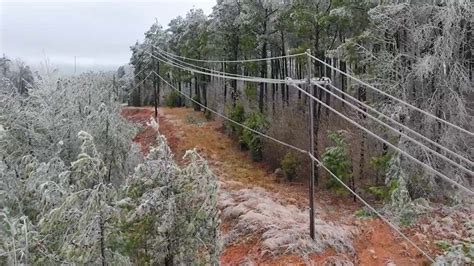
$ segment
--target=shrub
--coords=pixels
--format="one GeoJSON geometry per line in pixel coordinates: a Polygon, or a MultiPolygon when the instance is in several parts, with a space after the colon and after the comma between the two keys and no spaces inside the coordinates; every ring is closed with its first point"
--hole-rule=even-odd
{"type": "MultiPolygon", "coordinates": [[[[322,156],[322,161],[324,165],[344,182],[348,181],[352,175],[351,170],[352,167],[350,158],[347,151],[347,144],[343,135],[343,131],[339,131],[335,132],[331,132],[328,136],[335,144],[335,146],[331,146],[327,148],[322,156]]],[[[327,184],[328,189],[333,189],[339,194],[345,195],[347,192],[336,179],[331,178],[327,184]]]]}
{"type": "MultiPolygon", "coordinates": [[[[240,103],[238,103],[234,106],[229,108],[229,113],[228,111],[229,118],[239,123],[243,123],[246,119],[245,112],[243,105],[240,103]]],[[[233,133],[239,138],[241,137],[242,133],[243,130],[241,126],[234,124],[236,123],[229,122],[228,126],[229,126],[232,132],[233,133]]]]}
{"type": "Polygon", "coordinates": [[[435,244],[442,249],[446,251],[447,250],[449,250],[451,246],[449,242],[445,240],[437,240],[439,241],[435,241],[435,244]]]}
{"type": "Polygon", "coordinates": [[[375,215],[371,212],[373,211],[371,211],[366,208],[360,208],[362,209],[358,209],[355,213],[355,216],[359,218],[373,218],[375,215]]]}
{"type": "Polygon", "coordinates": [[[249,101],[256,101],[257,99],[257,87],[255,83],[247,83],[244,89],[245,96],[246,96],[249,101]]]}
{"type": "MultiPolygon", "coordinates": [[[[252,131],[248,129],[243,129],[242,140],[247,146],[250,150],[253,161],[262,161],[262,156],[263,142],[261,136],[252,132],[252,131]]],[[[256,131],[260,132],[265,133],[268,127],[268,123],[262,113],[256,112],[252,112],[249,117],[245,120],[244,125],[256,131]]]]}
{"type": "Polygon", "coordinates": [[[391,154],[387,153],[387,154],[376,157],[372,157],[370,161],[370,165],[376,170],[379,170],[385,172],[388,170],[389,164],[392,157],[391,154]]]}
{"type": "Polygon", "coordinates": [[[412,209],[408,208],[403,210],[402,211],[399,215],[399,221],[402,226],[409,226],[413,224],[416,221],[417,217],[416,213],[412,210],[412,209]]]}
{"type": "Polygon", "coordinates": [[[392,155],[388,153],[383,155],[379,156],[372,157],[370,161],[370,165],[376,172],[377,177],[376,180],[377,186],[379,183],[380,177],[385,178],[387,173],[389,169],[391,158],[392,160],[392,155]]]}
{"type": "Polygon", "coordinates": [[[388,186],[373,186],[368,188],[368,192],[369,192],[374,195],[377,199],[381,200],[386,201],[390,200],[393,192],[398,188],[399,184],[399,180],[392,180],[388,186]]]}
{"type": "Polygon", "coordinates": [[[295,178],[296,174],[296,170],[299,165],[299,162],[296,156],[292,152],[288,152],[280,162],[282,170],[283,170],[287,178],[291,181],[295,178]]]}
{"type": "Polygon", "coordinates": [[[166,95],[165,99],[165,103],[167,107],[180,107],[181,99],[179,92],[173,91],[166,95]]]}

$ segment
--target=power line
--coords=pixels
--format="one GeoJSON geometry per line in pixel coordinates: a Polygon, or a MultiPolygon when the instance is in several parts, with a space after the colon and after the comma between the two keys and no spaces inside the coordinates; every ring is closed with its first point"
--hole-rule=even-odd
{"type": "MultiPolygon", "coordinates": [[[[351,107],[357,111],[369,117],[376,122],[388,128],[392,131],[405,137],[412,142],[428,150],[433,154],[445,160],[453,165],[458,167],[470,175],[474,175],[474,172],[457,163],[443,155],[432,149],[420,142],[416,140],[404,133],[399,131],[381,120],[375,117],[369,113],[358,107],[329,90],[322,86],[319,88],[323,88],[323,90],[332,95],[341,101],[347,103],[351,107]]],[[[354,100],[359,103],[363,103],[362,102],[354,98],[354,100]]],[[[331,85],[332,87],[337,89],[336,87],[331,85]]]]}
{"type": "MultiPolygon", "coordinates": [[[[458,185],[458,183],[452,180],[433,168],[425,164],[409,154],[403,151],[403,153],[413,159],[417,162],[421,164],[425,167],[427,167],[436,174],[442,176],[458,185]]],[[[473,172],[451,160],[443,155],[433,151],[437,155],[445,159],[471,174],[473,172]]],[[[159,60],[177,67],[191,71],[195,71],[195,70],[176,64],[169,62],[167,62],[150,53],[149,54],[159,60]]],[[[377,138],[383,140],[383,142],[387,144],[392,147],[398,148],[390,143],[384,139],[376,135],[370,131],[364,128],[364,130],[368,131],[377,138]]],[[[412,141],[430,150],[433,150],[428,147],[417,141],[411,138],[405,134],[400,132],[400,133],[407,137],[412,141]]],[[[398,133],[398,131],[392,127],[383,122],[379,121],[374,117],[367,113],[370,117],[381,123],[386,126],[398,133]]],[[[315,85],[325,90],[327,89],[318,84],[315,85]]],[[[266,82],[257,78],[258,82],[266,82]]],[[[472,191],[466,188],[464,188],[468,191],[472,193],[472,191]]],[[[226,77],[231,78],[237,79],[237,77],[226,77]]],[[[209,73],[205,73],[205,74],[213,75],[209,73]]],[[[296,85],[293,82],[292,85],[296,85]]],[[[285,84],[287,81],[285,79],[285,84]]],[[[299,87],[296,88],[300,89],[299,87]]],[[[398,149],[401,151],[403,150],[398,149]]]]}
{"type": "Polygon", "coordinates": [[[160,54],[160,56],[164,57],[164,59],[150,53],[149,53],[151,56],[168,65],[193,73],[197,73],[215,77],[232,79],[237,80],[241,80],[255,82],[264,82],[260,80],[255,80],[259,78],[251,77],[244,77],[231,73],[226,73],[225,75],[217,73],[210,73],[206,72],[187,66],[184,65],[178,62],[174,62],[172,59],[165,57],[164,56],[160,54]]]}
{"type": "Polygon", "coordinates": [[[256,62],[265,61],[279,59],[287,58],[291,58],[300,56],[305,55],[305,53],[291,54],[293,55],[278,56],[266,58],[251,59],[235,60],[213,60],[197,59],[180,56],[166,51],[158,47],[154,46],[154,47],[171,56],[174,57],[190,61],[200,62],[209,63],[237,63],[256,62]]]}
{"type": "MultiPolygon", "coordinates": [[[[422,162],[408,153],[404,151],[392,144],[388,141],[380,137],[366,128],[344,115],[317,98],[305,91],[295,84],[290,83],[290,85],[296,88],[303,93],[308,96],[315,101],[316,101],[342,118],[360,129],[366,132],[370,135],[383,142],[395,150],[403,154],[425,168],[453,185],[458,187],[465,191],[469,194],[474,195],[474,191],[464,186],[449,178],[445,175],[426,164],[422,162]]],[[[319,87],[322,88],[322,86],[318,84],[314,84],[319,87]]]]}
{"type": "MultiPolygon", "coordinates": [[[[313,59],[338,72],[360,83],[381,94],[407,106],[432,118],[439,121],[444,123],[461,131],[471,136],[474,136],[474,133],[467,130],[448,121],[438,117],[409,103],[394,96],[376,88],[373,86],[333,66],[314,56],[307,52],[291,55],[271,57],[269,58],[252,59],[244,60],[209,60],[197,59],[189,58],[170,53],[164,50],[159,47],[153,46],[169,56],[169,57],[173,57],[191,61],[209,63],[233,63],[255,62],[286,58],[297,57],[305,54],[313,59]]],[[[279,82],[280,85],[283,82],[279,82]]]]}
{"type": "MultiPolygon", "coordinates": [[[[402,127],[416,135],[428,141],[432,144],[445,151],[472,165],[473,163],[469,160],[439,144],[429,139],[415,131],[401,124],[390,118],[388,118],[388,119],[402,127]]],[[[213,71],[219,73],[224,73],[228,75],[232,75],[247,78],[253,78],[251,77],[250,77],[234,74],[217,71],[210,69],[205,68],[191,64],[182,61],[177,59],[174,60],[176,60],[193,67],[204,69],[209,71],[213,71]]],[[[437,154],[437,156],[440,156],[451,163],[456,165],[459,166],[456,162],[453,161],[441,154],[429,148],[428,148],[437,154]]],[[[462,166],[460,166],[461,168],[471,174],[473,174],[473,172],[467,169],[462,166]]],[[[182,65],[179,66],[183,67],[182,65]]],[[[303,80],[302,82],[299,83],[303,83],[303,80]]]]}
{"type": "Polygon", "coordinates": [[[405,234],[387,219],[382,216],[377,210],[364,200],[364,199],[351,189],[340,179],[314,156],[309,152],[274,138],[256,130],[254,130],[240,123],[235,121],[228,117],[204,105],[188,96],[180,91],[157,73],[153,71],[153,73],[157,76],[172,89],[176,91],[184,97],[205,109],[219,116],[220,117],[248,130],[263,137],[278,143],[282,145],[295,150],[304,154],[309,155],[310,159],[315,162],[319,165],[323,167],[329,174],[339,182],[355,196],[384,222],[386,223],[413,246],[427,258],[432,262],[435,260],[432,258],[415,243],[408,238],[405,234]]]}
{"type": "MultiPolygon", "coordinates": [[[[394,131],[394,132],[399,133],[403,135],[413,142],[430,150],[434,154],[446,160],[452,164],[457,166],[459,167],[470,174],[473,174],[473,172],[460,165],[443,155],[435,151],[405,134],[401,132],[399,132],[395,129],[387,124],[379,120],[371,115],[367,113],[371,118],[394,131]]],[[[167,62],[177,67],[180,67],[185,69],[189,71],[193,71],[192,69],[184,67],[184,66],[178,64],[174,64],[170,62],[167,62]]],[[[364,111],[347,102],[352,107],[357,109],[361,112],[365,112],[364,111]]],[[[330,91],[323,87],[318,84],[319,87],[326,91],[327,91],[332,94],[330,91]]],[[[150,53],[149,54],[155,58],[156,58],[160,60],[161,59],[150,53]]],[[[438,144],[438,146],[439,146],[446,150],[450,151],[442,146],[438,144]]],[[[334,94],[333,95],[336,97],[342,100],[341,98],[334,94]]],[[[412,130],[408,128],[403,125],[403,127],[404,127],[410,130],[412,130]]],[[[437,174],[439,172],[435,170],[437,174]]],[[[205,74],[209,74],[211,73],[207,73],[205,74]]],[[[423,137],[425,136],[419,135],[423,137]]],[[[462,156],[459,157],[463,158],[462,156]]]]}
{"type": "Polygon", "coordinates": [[[148,65],[149,67],[149,64],[148,64],[143,68],[136,74],[133,75],[136,77],[140,74],[145,70],[148,65]]]}
{"type": "Polygon", "coordinates": [[[381,116],[382,116],[390,121],[395,124],[410,132],[418,137],[422,138],[427,141],[439,148],[447,152],[461,160],[471,165],[471,167],[474,163],[468,159],[456,153],[436,142],[416,131],[388,116],[367,104],[357,99],[348,93],[347,93],[336,87],[330,83],[328,85],[332,88],[354,101],[355,101],[363,106],[368,109],[381,116]]]}
{"type": "Polygon", "coordinates": [[[470,131],[463,128],[448,121],[438,117],[409,103],[396,97],[381,90],[376,88],[369,84],[331,65],[306,52],[307,55],[322,64],[344,75],[377,92],[383,95],[404,105],[409,107],[430,117],[436,120],[446,124],[459,130],[470,136],[474,136],[474,133],[470,132],[470,131]]]}
{"type": "MultiPolygon", "coordinates": [[[[386,219],[356,193],[346,185],[333,173],[311,154],[304,150],[287,143],[278,140],[258,131],[254,130],[223,115],[192,99],[176,88],[157,73],[154,70],[153,73],[169,86],[180,94],[191,101],[209,111],[231,122],[249,130],[254,133],[302,153],[307,153],[311,159],[320,165],[342,184],[347,189],[367,206],[385,222],[432,262],[435,262],[429,255],[420,248],[406,236],[395,226],[391,222],[386,219]]],[[[283,80],[276,80],[261,78],[248,77],[240,75],[222,72],[193,65],[182,61],[175,58],[170,60],[170,55],[166,56],[162,54],[160,55],[168,60],[164,60],[150,53],[149,54],[162,62],[187,71],[199,73],[206,75],[230,79],[258,82],[274,83],[276,81],[281,84],[283,80]],[[183,64],[197,68],[204,69],[215,73],[208,73],[184,66],[183,64]],[[225,73],[223,74],[215,74],[216,72],[225,73]],[[231,77],[230,75],[234,75],[236,77],[231,77]]],[[[472,195],[474,192],[453,180],[450,179],[436,170],[420,161],[409,154],[401,150],[397,147],[378,136],[356,122],[338,112],[318,99],[303,90],[292,81],[289,85],[293,86],[330,110],[341,116],[346,120],[380,140],[401,153],[414,160],[421,165],[444,179],[450,183],[466,191],[472,195]]],[[[318,83],[314,84],[324,90],[327,90],[319,84],[318,83]]],[[[381,121],[375,120],[393,129],[393,128],[381,121]]],[[[450,150],[440,145],[443,149],[450,150]]],[[[208,60],[200,60],[200,62],[204,62],[208,60]]],[[[401,102],[403,101],[391,96],[401,102]]],[[[371,116],[368,112],[363,112],[365,113],[371,116]]],[[[286,84],[290,83],[285,80],[286,84]]],[[[443,120],[442,119],[435,117],[439,120],[443,120]]],[[[399,125],[404,127],[409,128],[403,125],[399,125]]],[[[420,134],[420,136],[424,138],[424,136],[420,134]]],[[[303,82],[299,81],[300,85],[303,82]]],[[[339,97],[331,93],[333,95],[339,98],[339,97]]],[[[362,110],[358,108],[360,112],[362,110]]],[[[145,79],[148,78],[149,74],[145,79]]],[[[446,120],[445,122],[449,124],[446,120]]]]}
{"type": "Polygon", "coordinates": [[[217,115],[222,118],[242,127],[252,132],[261,136],[269,139],[282,145],[297,151],[301,153],[307,154],[308,152],[304,150],[292,145],[281,141],[251,128],[233,120],[227,116],[223,115],[216,111],[212,109],[211,109],[197,101],[193,99],[177,89],[171,84],[157,73],[153,71],[153,73],[159,77],[162,81],[187,99],[207,110],[217,115]]]}
{"type": "Polygon", "coordinates": [[[178,65],[185,67],[188,67],[200,69],[204,71],[208,71],[219,74],[231,76],[249,78],[256,78],[254,77],[248,76],[232,73],[225,72],[217,70],[211,69],[204,67],[196,65],[174,58],[162,53],[160,53],[160,55],[171,62],[174,61],[176,61],[178,65]]]}
{"type": "MultiPolygon", "coordinates": [[[[216,77],[220,78],[224,78],[243,81],[254,82],[258,83],[281,84],[286,84],[286,80],[278,79],[261,78],[255,77],[246,77],[244,76],[236,77],[225,75],[210,73],[202,71],[188,67],[172,62],[168,59],[169,60],[165,60],[154,55],[149,52],[145,52],[147,53],[151,56],[166,64],[182,69],[187,71],[216,77]]],[[[296,80],[295,82],[299,84],[307,83],[305,82],[307,81],[300,80],[296,80]]]]}

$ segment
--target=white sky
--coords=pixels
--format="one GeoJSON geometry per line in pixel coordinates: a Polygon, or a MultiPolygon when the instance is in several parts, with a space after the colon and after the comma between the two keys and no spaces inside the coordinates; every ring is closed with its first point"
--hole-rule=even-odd
{"type": "Polygon", "coordinates": [[[131,54],[129,49],[137,40],[142,41],[145,32],[156,19],[165,27],[171,20],[179,15],[184,16],[190,8],[202,8],[206,14],[210,14],[216,0],[104,0],[98,1],[82,0],[0,0],[0,52],[10,58],[20,58],[34,67],[39,65],[46,57],[64,73],[70,73],[74,71],[74,56],[77,56],[77,65],[78,71],[91,70],[111,70],[128,62],[131,54]]]}

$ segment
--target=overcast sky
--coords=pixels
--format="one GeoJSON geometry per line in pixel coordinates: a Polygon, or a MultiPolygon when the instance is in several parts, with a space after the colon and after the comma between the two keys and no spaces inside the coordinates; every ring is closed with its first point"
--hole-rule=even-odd
{"type": "Polygon", "coordinates": [[[77,56],[77,65],[78,71],[91,70],[111,70],[128,62],[130,57],[129,46],[133,45],[137,40],[142,41],[144,32],[149,28],[156,18],[160,24],[166,27],[170,20],[179,15],[184,16],[190,8],[201,8],[209,15],[216,0],[103,0],[99,1],[79,0],[0,0],[0,52],[11,58],[20,58],[35,67],[47,57],[52,63],[60,68],[62,73],[69,73],[74,72],[74,56],[77,56]]]}

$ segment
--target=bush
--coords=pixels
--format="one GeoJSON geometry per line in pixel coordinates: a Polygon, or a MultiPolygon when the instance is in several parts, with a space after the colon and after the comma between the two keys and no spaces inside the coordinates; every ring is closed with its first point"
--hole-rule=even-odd
{"type": "Polygon", "coordinates": [[[372,157],[370,161],[370,165],[371,165],[373,169],[383,171],[384,173],[388,170],[390,161],[392,158],[391,154],[387,153],[387,154],[376,157],[372,157]]]}
{"type": "MultiPolygon", "coordinates": [[[[228,108],[230,109],[228,113],[230,119],[234,120],[235,122],[242,123],[244,122],[246,118],[245,113],[244,107],[241,103],[237,103],[235,106],[228,108]]],[[[240,140],[242,133],[243,129],[241,126],[234,124],[236,123],[229,122],[229,126],[233,134],[234,133],[240,140]]]]}
{"type": "MultiPolygon", "coordinates": [[[[343,135],[343,131],[331,132],[328,137],[335,143],[335,146],[331,146],[326,148],[325,152],[322,156],[322,161],[325,166],[345,183],[350,179],[352,175],[351,170],[352,167],[350,158],[347,151],[347,145],[345,139],[343,135]]],[[[347,192],[336,179],[331,178],[327,184],[327,188],[332,189],[336,191],[336,193],[345,195],[347,192]]]]}
{"type": "Polygon", "coordinates": [[[360,208],[362,209],[358,209],[355,213],[355,216],[359,218],[371,218],[375,217],[375,214],[371,211],[366,208],[360,208]]]}
{"type": "Polygon", "coordinates": [[[402,226],[409,226],[413,224],[416,220],[417,219],[417,215],[411,208],[407,208],[403,210],[402,210],[400,214],[399,215],[399,221],[402,226]]]}
{"type": "Polygon", "coordinates": [[[295,178],[296,174],[296,170],[299,165],[299,162],[296,156],[292,152],[288,152],[280,162],[282,170],[283,170],[287,178],[291,181],[295,178]]]}
{"type": "MultiPolygon", "coordinates": [[[[262,159],[263,142],[261,136],[252,132],[252,131],[248,129],[243,129],[242,140],[247,146],[250,149],[252,158],[255,161],[261,161],[262,159]]],[[[268,127],[268,123],[262,113],[256,112],[252,112],[249,117],[245,120],[244,125],[256,131],[260,132],[265,133],[268,127]]]]}
{"type": "Polygon", "coordinates": [[[399,180],[392,180],[388,186],[373,186],[368,188],[368,192],[369,192],[374,195],[377,199],[381,200],[386,201],[390,200],[391,198],[392,193],[399,187],[399,180]]]}
{"type": "Polygon", "coordinates": [[[370,161],[370,165],[376,172],[377,177],[376,182],[378,186],[379,183],[379,176],[385,178],[387,172],[388,172],[390,164],[391,158],[392,160],[392,155],[388,153],[383,155],[379,156],[372,157],[370,161]]]}
{"type": "Polygon", "coordinates": [[[244,89],[245,96],[246,96],[248,100],[252,102],[257,100],[257,87],[255,83],[247,83],[244,89]]]}
{"type": "Polygon", "coordinates": [[[165,99],[165,103],[167,107],[180,107],[181,105],[181,97],[179,93],[175,91],[173,91],[166,95],[165,99]]]}

